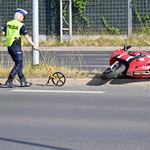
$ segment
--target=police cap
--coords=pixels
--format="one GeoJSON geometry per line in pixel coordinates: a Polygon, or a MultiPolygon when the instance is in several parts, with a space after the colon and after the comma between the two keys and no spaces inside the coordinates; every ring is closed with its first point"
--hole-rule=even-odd
{"type": "Polygon", "coordinates": [[[25,16],[26,16],[28,12],[22,9],[18,8],[17,7],[16,12],[23,14],[25,16]]]}

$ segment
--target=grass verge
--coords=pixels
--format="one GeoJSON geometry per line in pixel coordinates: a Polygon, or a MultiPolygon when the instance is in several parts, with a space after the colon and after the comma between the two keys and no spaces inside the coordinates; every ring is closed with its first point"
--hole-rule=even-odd
{"type": "MultiPolygon", "coordinates": [[[[60,43],[59,40],[55,40],[55,39],[44,41],[40,41],[40,47],[45,46],[121,46],[128,45],[144,47],[146,46],[150,46],[150,35],[142,34],[132,34],[132,35],[128,37],[119,36],[111,35],[113,36],[107,35],[97,35],[95,39],[94,39],[92,35],[88,36],[88,35],[79,36],[81,37],[77,40],[72,40],[72,42],[70,43],[60,43]]],[[[29,44],[24,38],[24,46],[29,46],[29,44]]],[[[0,46],[4,46],[4,42],[0,41],[0,46]]]]}
{"type": "Polygon", "coordinates": [[[94,39],[88,38],[89,37],[85,38],[87,36],[85,36],[79,40],[72,40],[72,42],[70,43],[61,43],[57,40],[50,40],[43,42],[41,40],[40,45],[41,46],[121,46],[128,45],[137,46],[141,47],[150,46],[150,36],[148,35],[141,35],[135,34],[127,38],[124,38],[120,36],[108,36],[104,35],[98,38],[94,39]]]}
{"type": "MultiPolygon", "coordinates": [[[[56,66],[52,67],[52,73],[57,72],[61,72],[66,76],[64,77],[71,78],[78,78],[93,77],[100,72],[96,71],[92,71],[90,72],[82,70],[74,69],[70,69],[63,67],[59,67],[56,66]]],[[[41,65],[37,66],[27,65],[24,69],[24,73],[27,78],[41,78],[48,77],[49,75],[49,74],[45,66],[46,65],[41,65]]],[[[4,78],[9,76],[8,75],[9,73],[12,68],[1,68],[0,71],[0,77],[4,78]]]]}

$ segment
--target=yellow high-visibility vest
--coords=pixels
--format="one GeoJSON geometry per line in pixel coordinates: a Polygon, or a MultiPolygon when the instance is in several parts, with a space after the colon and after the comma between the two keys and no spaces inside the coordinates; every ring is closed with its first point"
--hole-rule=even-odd
{"type": "Polygon", "coordinates": [[[11,46],[15,40],[15,39],[20,38],[21,38],[20,31],[21,28],[24,24],[20,22],[17,20],[14,20],[7,22],[6,27],[6,42],[5,43],[7,47],[11,46]]]}

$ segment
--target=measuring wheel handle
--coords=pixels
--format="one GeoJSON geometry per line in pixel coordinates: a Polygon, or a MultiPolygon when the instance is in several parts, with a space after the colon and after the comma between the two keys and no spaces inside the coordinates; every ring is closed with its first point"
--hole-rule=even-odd
{"type": "Polygon", "coordinates": [[[65,84],[66,80],[66,78],[63,73],[59,72],[55,72],[52,76],[51,78],[54,85],[59,86],[63,86],[65,84]]]}

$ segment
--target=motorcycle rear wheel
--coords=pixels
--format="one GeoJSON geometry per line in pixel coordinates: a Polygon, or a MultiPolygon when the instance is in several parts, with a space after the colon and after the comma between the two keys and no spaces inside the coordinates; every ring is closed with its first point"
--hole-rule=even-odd
{"type": "Polygon", "coordinates": [[[110,67],[108,68],[102,73],[101,78],[104,79],[111,79],[115,78],[120,75],[124,70],[125,72],[126,66],[124,64],[119,63],[115,64],[112,68],[110,67]]]}

